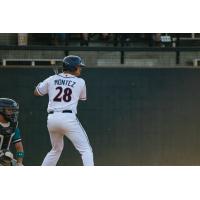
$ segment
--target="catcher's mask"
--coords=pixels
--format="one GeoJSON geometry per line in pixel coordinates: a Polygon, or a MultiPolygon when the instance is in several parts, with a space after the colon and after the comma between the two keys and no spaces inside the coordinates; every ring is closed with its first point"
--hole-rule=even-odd
{"type": "Polygon", "coordinates": [[[13,123],[17,123],[18,119],[19,109],[19,104],[13,100],[8,98],[0,98],[0,113],[5,119],[5,120],[13,123]]]}

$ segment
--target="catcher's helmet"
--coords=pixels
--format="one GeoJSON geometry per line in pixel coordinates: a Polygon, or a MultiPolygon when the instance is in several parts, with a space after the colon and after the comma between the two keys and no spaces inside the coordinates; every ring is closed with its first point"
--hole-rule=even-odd
{"type": "Polygon", "coordinates": [[[78,56],[72,55],[70,55],[66,57],[63,59],[63,70],[74,71],[76,70],[77,66],[84,67],[85,67],[85,65],[82,61],[82,59],[78,56]]]}
{"type": "Polygon", "coordinates": [[[19,111],[19,104],[13,100],[8,98],[0,98],[0,113],[5,119],[5,120],[15,123],[17,123],[19,111]]]}

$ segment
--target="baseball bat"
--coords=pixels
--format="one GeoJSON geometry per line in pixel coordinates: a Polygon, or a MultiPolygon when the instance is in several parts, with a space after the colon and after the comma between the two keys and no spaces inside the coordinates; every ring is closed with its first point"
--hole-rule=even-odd
{"type": "Polygon", "coordinates": [[[54,73],[57,75],[58,73],[58,68],[53,68],[54,73]]]}

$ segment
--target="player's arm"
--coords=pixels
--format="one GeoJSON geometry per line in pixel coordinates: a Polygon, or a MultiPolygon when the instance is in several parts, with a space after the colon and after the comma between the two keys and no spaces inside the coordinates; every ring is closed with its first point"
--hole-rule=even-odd
{"type": "Polygon", "coordinates": [[[17,129],[16,127],[15,134],[13,137],[13,141],[12,141],[15,147],[16,151],[16,155],[15,157],[17,161],[17,165],[23,165],[24,151],[24,150],[21,137],[21,133],[18,127],[17,129]]]}
{"type": "Polygon", "coordinates": [[[46,88],[47,86],[43,84],[45,83],[39,83],[36,87],[34,91],[34,95],[37,96],[44,96],[46,93],[46,88]]]}
{"type": "Polygon", "coordinates": [[[35,88],[34,93],[35,96],[43,96],[48,93],[48,85],[51,78],[51,77],[48,78],[44,80],[44,81],[39,83],[35,88]]]}
{"type": "Polygon", "coordinates": [[[34,95],[37,96],[43,96],[41,95],[40,94],[37,90],[36,88],[34,91],[34,95]]]}
{"type": "Polygon", "coordinates": [[[16,143],[15,142],[16,154],[17,165],[22,166],[23,164],[24,151],[22,142],[21,141],[16,143]]]}
{"type": "Polygon", "coordinates": [[[80,93],[79,100],[80,100],[84,101],[88,99],[87,98],[86,85],[84,79],[83,81],[83,85],[82,89],[80,93]]]}

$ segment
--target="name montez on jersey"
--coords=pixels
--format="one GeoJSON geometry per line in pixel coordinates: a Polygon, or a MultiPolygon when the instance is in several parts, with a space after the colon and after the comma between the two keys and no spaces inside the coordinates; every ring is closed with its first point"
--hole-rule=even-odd
{"type": "Polygon", "coordinates": [[[76,83],[76,82],[70,80],[60,79],[56,79],[58,80],[54,80],[54,84],[57,85],[64,85],[69,86],[73,88],[76,83]]]}

